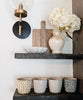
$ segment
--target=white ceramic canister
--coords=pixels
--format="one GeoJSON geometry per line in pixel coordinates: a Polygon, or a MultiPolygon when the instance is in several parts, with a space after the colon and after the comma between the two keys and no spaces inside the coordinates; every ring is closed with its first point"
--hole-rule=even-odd
{"type": "Polygon", "coordinates": [[[62,83],[63,79],[61,78],[49,78],[49,89],[51,93],[60,93],[62,88],[62,83]]]}
{"type": "Polygon", "coordinates": [[[47,86],[47,78],[34,78],[33,80],[34,88],[34,92],[39,94],[44,93],[45,93],[47,86]]]}

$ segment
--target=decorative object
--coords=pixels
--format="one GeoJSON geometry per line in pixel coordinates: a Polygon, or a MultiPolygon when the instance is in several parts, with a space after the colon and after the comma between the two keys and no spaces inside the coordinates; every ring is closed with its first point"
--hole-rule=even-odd
{"type": "Polygon", "coordinates": [[[30,26],[27,22],[23,21],[22,22],[22,18],[23,18],[27,17],[27,13],[26,9],[27,10],[29,11],[31,9],[33,2],[33,0],[10,0],[10,3],[13,8],[16,9],[15,12],[15,16],[18,17],[19,17],[19,21],[14,24],[13,28],[13,32],[15,36],[21,39],[25,39],[26,38],[30,35],[31,31],[31,27],[30,26]],[[18,7],[19,5],[19,9],[18,7]],[[23,8],[24,5],[24,9],[23,8]],[[24,10],[25,8],[26,10],[24,10]],[[17,10],[17,8],[18,8],[18,9],[17,10]]]}
{"type": "Polygon", "coordinates": [[[45,93],[47,86],[47,78],[35,78],[33,79],[34,85],[34,92],[39,94],[44,93],[45,93]]]}
{"type": "Polygon", "coordinates": [[[60,93],[62,88],[62,78],[49,78],[49,89],[51,93],[60,93]]]}
{"type": "MultiPolygon", "coordinates": [[[[73,33],[75,31],[80,30],[81,23],[81,19],[75,15],[73,14],[68,13],[65,8],[55,8],[51,13],[49,17],[49,19],[51,23],[51,24],[55,26],[55,29],[59,31],[59,33],[66,33],[67,36],[72,39],[72,36],[71,38],[70,33],[73,33]]],[[[57,51],[58,47],[62,49],[63,47],[61,44],[61,42],[62,40],[62,44],[64,44],[63,40],[60,39],[60,41],[59,43],[59,38],[61,38],[59,36],[55,35],[56,39],[55,37],[56,40],[55,41],[57,42],[54,42],[54,36],[49,42],[50,48],[51,48],[53,53],[60,53],[57,51]],[[59,44],[60,43],[60,44],[58,46],[58,42],[59,44]],[[56,43],[57,43],[56,45],[55,43],[56,43]],[[57,40],[58,38],[58,41],[57,40]],[[58,52],[55,52],[56,51],[58,52]]],[[[55,33],[54,31],[53,33],[55,33]]],[[[65,35],[64,36],[65,38],[65,35]]]]}
{"type": "Polygon", "coordinates": [[[64,83],[65,91],[69,93],[75,93],[77,88],[77,78],[64,78],[64,83]]]}
{"type": "Polygon", "coordinates": [[[41,29],[33,29],[33,43],[32,41],[33,45],[31,46],[36,47],[44,47],[48,48],[48,53],[52,52],[51,51],[51,50],[48,43],[49,40],[52,36],[52,29],[46,29],[46,22],[45,21],[41,21],[41,29]]]}
{"type": "Polygon", "coordinates": [[[32,87],[32,79],[30,78],[21,78],[17,79],[17,89],[19,94],[26,94],[30,93],[30,91],[32,87]]]}
{"type": "Polygon", "coordinates": [[[81,23],[81,19],[74,14],[68,13],[65,8],[55,8],[51,13],[49,19],[52,25],[53,25],[58,28],[59,31],[64,31],[68,37],[72,39],[72,38],[69,34],[74,32],[75,31],[80,30],[81,23]]]}
{"type": "Polygon", "coordinates": [[[41,47],[30,47],[32,48],[28,48],[25,50],[29,53],[46,53],[48,49],[49,48],[41,47]]]}
{"type": "Polygon", "coordinates": [[[49,40],[49,45],[51,49],[53,54],[60,54],[64,45],[64,43],[65,43],[63,38],[61,37],[59,32],[56,32],[54,29],[53,33],[53,37],[50,39],[49,40]]]}

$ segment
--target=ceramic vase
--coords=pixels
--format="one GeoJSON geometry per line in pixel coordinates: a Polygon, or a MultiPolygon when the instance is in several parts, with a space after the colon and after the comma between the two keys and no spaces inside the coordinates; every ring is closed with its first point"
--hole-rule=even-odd
{"type": "Polygon", "coordinates": [[[66,78],[65,77],[64,82],[65,91],[69,93],[75,93],[77,88],[77,78],[66,78]]]}
{"type": "Polygon", "coordinates": [[[35,93],[40,94],[45,93],[47,86],[47,78],[35,78],[33,79],[34,91],[35,93]]]}
{"type": "Polygon", "coordinates": [[[32,87],[32,79],[30,78],[21,78],[17,79],[17,89],[19,94],[26,94],[30,93],[30,91],[32,87]]]}
{"type": "Polygon", "coordinates": [[[65,43],[63,38],[60,36],[60,32],[59,31],[55,31],[54,29],[53,33],[53,37],[49,40],[49,45],[51,49],[53,54],[58,54],[62,53],[62,48],[64,47],[64,43],[65,43]]]}
{"type": "Polygon", "coordinates": [[[49,89],[51,93],[60,93],[62,88],[62,78],[49,78],[49,89]]]}

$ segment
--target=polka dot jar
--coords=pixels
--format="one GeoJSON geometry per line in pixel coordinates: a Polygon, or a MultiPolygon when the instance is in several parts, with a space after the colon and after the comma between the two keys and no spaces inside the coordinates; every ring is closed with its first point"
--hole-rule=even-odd
{"type": "Polygon", "coordinates": [[[17,79],[17,89],[19,94],[26,94],[30,93],[30,91],[32,87],[32,79],[30,78],[21,78],[17,79]]]}
{"type": "Polygon", "coordinates": [[[65,91],[69,93],[75,93],[77,88],[77,78],[66,78],[65,77],[64,82],[65,91]]]}

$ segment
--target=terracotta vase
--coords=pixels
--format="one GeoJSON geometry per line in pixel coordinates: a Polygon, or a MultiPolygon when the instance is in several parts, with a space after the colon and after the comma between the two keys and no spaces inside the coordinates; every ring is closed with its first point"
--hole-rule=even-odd
{"type": "Polygon", "coordinates": [[[65,42],[64,43],[64,39],[60,36],[60,32],[54,30],[53,32],[53,36],[49,41],[49,45],[51,49],[53,54],[58,54],[63,53],[61,52],[65,42]]]}

